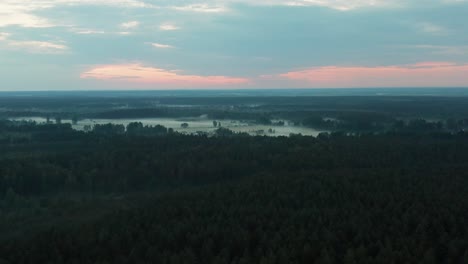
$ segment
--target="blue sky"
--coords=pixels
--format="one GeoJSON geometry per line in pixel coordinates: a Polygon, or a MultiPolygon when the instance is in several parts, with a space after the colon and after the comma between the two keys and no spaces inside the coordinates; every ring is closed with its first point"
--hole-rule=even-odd
{"type": "Polygon", "coordinates": [[[247,88],[324,88],[371,87],[468,87],[468,0],[292,0],[288,1],[272,0],[259,1],[247,0],[183,0],[167,1],[145,0],[1,0],[0,8],[0,90],[63,90],[122,89],[247,88]]]}

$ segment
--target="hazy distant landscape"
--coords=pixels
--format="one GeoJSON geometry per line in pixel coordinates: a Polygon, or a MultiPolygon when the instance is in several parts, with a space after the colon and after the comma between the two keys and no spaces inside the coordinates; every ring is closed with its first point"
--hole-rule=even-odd
{"type": "Polygon", "coordinates": [[[126,126],[133,122],[138,122],[145,126],[161,125],[184,134],[204,134],[213,135],[218,128],[222,127],[237,133],[246,133],[250,135],[285,136],[296,134],[316,136],[321,132],[381,132],[399,129],[415,129],[424,130],[428,128],[446,132],[465,128],[465,118],[468,113],[468,101],[463,89],[445,89],[451,96],[424,96],[424,94],[439,94],[441,89],[421,89],[408,89],[407,94],[420,94],[412,96],[397,95],[401,91],[388,89],[379,92],[369,91],[361,95],[364,91],[359,89],[311,90],[298,91],[274,90],[268,95],[268,90],[226,92],[220,91],[203,91],[197,95],[190,91],[143,91],[132,93],[124,91],[120,92],[61,92],[3,93],[0,97],[0,117],[18,121],[33,121],[39,124],[60,122],[71,124],[73,129],[90,131],[95,125],[112,124],[126,126]],[[306,94],[316,94],[321,96],[306,96],[306,94]],[[375,93],[388,95],[370,95],[375,93]]]}

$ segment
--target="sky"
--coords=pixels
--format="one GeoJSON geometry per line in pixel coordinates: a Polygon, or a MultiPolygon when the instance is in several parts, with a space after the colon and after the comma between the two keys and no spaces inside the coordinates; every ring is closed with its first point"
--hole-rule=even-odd
{"type": "Polygon", "coordinates": [[[204,89],[302,88],[429,87],[468,87],[468,0],[224,0],[0,0],[0,90],[18,91],[27,90],[204,89]]]}

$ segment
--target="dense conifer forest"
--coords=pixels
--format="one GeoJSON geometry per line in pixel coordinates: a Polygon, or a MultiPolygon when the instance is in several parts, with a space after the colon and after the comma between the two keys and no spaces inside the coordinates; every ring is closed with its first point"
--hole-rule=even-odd
{"type": "Polygon", "coordinates": [[[135,123],[125,127],[117,125],[98,125],[88,132],[73,130],[69,124],[39,124],[24,122],[0,121],[0,263],[279,263],[468,263],[468,134],[464,132],[397,130],[375,133],[323,133],[316,137],[293,135],[289,137],[254,137],[220,128],[214,136],[183,135],[161,126],[150,127],[135,123]]]}

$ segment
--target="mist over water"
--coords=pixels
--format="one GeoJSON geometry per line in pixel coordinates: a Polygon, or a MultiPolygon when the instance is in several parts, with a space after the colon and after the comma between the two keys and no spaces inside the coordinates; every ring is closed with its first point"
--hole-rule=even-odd
{"type": "MultiPolygon", "coordinates": [[[[77,124],[72,124],[72,121],[65,119],[60,122],[71,124],[74,129],[79,130],[85,130],[85,126],[90,126],[108,124],[124,125],[125,127],[132,122],[139,122],[146,126],[152,126],[161,125],[167,128],[171,128],[183,134],[194,134],[207,133],[213,135],[217,129],[213,125],[213,121],[205,118],[179,118],[175,119],[165,118],[136,118],[134,119],[83,119],[78,121],[77,124]],[[180,127],[182,123],[187,123],[189,127],[185,128],[180,127]]],[[[232,120],[220,120],[221,127],[226,128],[238,133],[247,133],[251,135],[282,136],[288,136],[292,134],[300,134],[306,136],[316,136],[320,133],[326,131],[300,126],[295,126],[286,121],[284,126],[261,125],[246,121],[232,120]]],[[[21,121],[31,121],[40,124],[45,124],[48,119],[41,117],[22,117],[20,118],[10,118],[10,120],[21,121]]]]}

